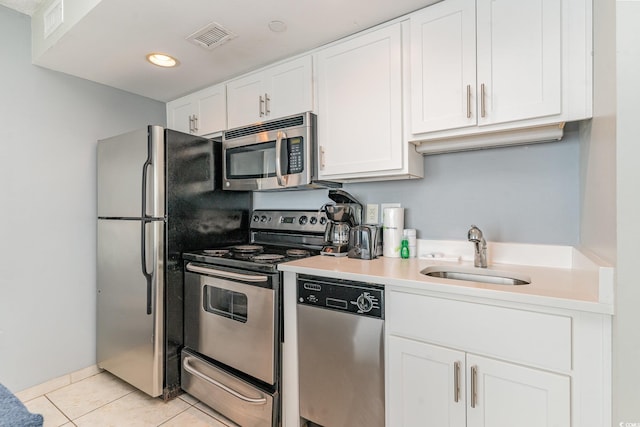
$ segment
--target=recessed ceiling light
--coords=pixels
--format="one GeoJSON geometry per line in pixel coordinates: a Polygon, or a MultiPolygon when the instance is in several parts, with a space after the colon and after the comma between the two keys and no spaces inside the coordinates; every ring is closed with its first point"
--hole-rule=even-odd
{"type": "Polygon", "coordinates": [[[157,66],[168,68],[177,66],[179,64],[178,60],[171,56],[166,54],[160,53],[151,53],[146,56],[147,61],[157,66]]]}
{"type": "Polygon", "coordinates": [[[276,32],[282,32],[286,31],[287,27],[285,23],[281,21],[275,20],[274,21],[270,21],[268,25],[271,31],[276,32]]]}

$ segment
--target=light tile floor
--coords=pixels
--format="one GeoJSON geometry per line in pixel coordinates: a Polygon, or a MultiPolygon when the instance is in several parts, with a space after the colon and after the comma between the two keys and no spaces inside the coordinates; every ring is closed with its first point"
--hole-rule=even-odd
{"type": "Polygon", "coordinates": [[[74,426],[83,427],[118,427],[122,426],[177,427],[187,426],[192,427],[236,427],[234,424],[188,394],[184,394],[166,403],[160,398],[152,398],[111,374],[104,371],[37,396],[32,393],[18,394],[29,411],[42,414],[44,418],[44,427],[74,426]]]}

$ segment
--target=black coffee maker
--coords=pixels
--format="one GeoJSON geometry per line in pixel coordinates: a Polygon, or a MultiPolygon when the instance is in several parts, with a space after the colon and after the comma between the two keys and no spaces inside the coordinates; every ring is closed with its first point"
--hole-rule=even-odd
{"type": "Polygon", "coordinates": [[[321,252],[324,255],[341,256],[346,256],[349,249],[350,232],[352,228],[362,223],[363,205],[349,193],[339,189],[331,189],[328,196],[335,204],[326,204],[324,207],[328,221],[325,231],[325,245],[321,252]]]}

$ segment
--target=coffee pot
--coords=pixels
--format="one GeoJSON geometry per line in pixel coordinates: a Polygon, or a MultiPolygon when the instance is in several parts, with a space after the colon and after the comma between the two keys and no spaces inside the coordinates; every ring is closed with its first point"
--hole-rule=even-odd
{"type": "Polygon", "coordinates": [[[328,221],[325,231],[325,245],[321,252],[323,255],[346,256],[349,248],[350,231],[352,227],[360,225],[362,221],[362,204],[356,199],[348,193],[339,189],[333,189],[329,191],[329,198],[335,202],[335,204],[327,204],[324,207],[328,221]]]}

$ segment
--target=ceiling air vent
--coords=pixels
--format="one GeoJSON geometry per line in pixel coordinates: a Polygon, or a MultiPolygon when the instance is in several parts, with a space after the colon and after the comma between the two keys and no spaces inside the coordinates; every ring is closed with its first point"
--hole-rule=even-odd
{"type": "Polygon", "coordinates": [[[188,40],[199,46],[210,50],[215,48],[237,36],[236,35],[219,24],[214,22],[212,22],[187,37],[188,40]]]}

